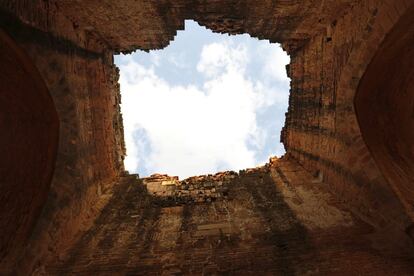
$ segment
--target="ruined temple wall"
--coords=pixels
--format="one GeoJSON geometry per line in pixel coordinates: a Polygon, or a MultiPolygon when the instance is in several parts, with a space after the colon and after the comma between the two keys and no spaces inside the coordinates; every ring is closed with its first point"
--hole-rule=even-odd
{"type": "MultiPolygon", "coordinates": [[[[179,183],[176,178],[158,174],[145,179],[138,179],[134,176],[127,176],[94,224],[63,257],[54,263],[46,264],[46,275],[230,275],[412,275],[413,268],[412,255],[396,250],[390,253],[383,249],[385,239],[375,246],[371,240],[376,233],[373,228],[346,209],[336,197],[327,191],[328,187],[312,176],[293,160],[286,158],[274,159],[263,167],[244,170],[237,173],[231,172],[193,177],[179,183]],[[228,188],[226,194],[219,197],[208,195],[212,186],[228,188]],[[173,190],[167,186],[175,182],[173,190]],[[190,196],[184,191],[197,193],[190,196]]],[[[402,248],[410,248],[407,242],[402,248]]],[[[394,240],[398,238],[389,236],[394,240]]]]}
{"type": "Polygon", "coordinates": [[[304,167],[313,172],[322,172],[325,182],[330,184],[330,190],[376,227],[395,227],[403,231],[410,222],[399,200],[382,175],[366,146],[360,131],[354,107],[354,98],[360,78],[381,42],[397,20],[410,5],[410,1],[364,1],[351,9],[347,15],[332,22],[327,27],[325,32],[312,38],[306,46],[292,55],[292,61],[288,71],[292,81],[290,103],[282,138],[289,155],[299,161],[304,167]]]}
{"type": "Polygon", "coordinates": [[[34,0],[0,0],[0,8],[8,13],[0,17],[1,26],[27,51],[42,75],[54,100],[60,120],[60,140],[55,172],[46,206],[29,243],[25,259],[33,264],[47,255],[60,255],[83,223],[85,228],[106,201],[106,196],[122,171],[122,157],[124,153],[122,126],[118,104],[120,100],[116,70],[113,66],[111,50],[130,51],[138,48],[149,49],[164,47],[174,37],[175,29],[183,27],[183,18],[192,18],[218,32],[248,32],[255,36],[280,42],[290,51],[292,63],[289,68],[292,85],[289,111],[283,138],[288,154],[311,172],[321,171],[330,190],[373,225],[379,227],[391,225],[402,231],[409,222],[400,203],[381,174],[362,139],[354,109],[353,101],[360,78],[384,37],[412,1],[408,0],[358,1],[315,1],[304,8],[302,1],[280,1],[278,6],[257,5],[255,1],[233,10],[241,1],[216,1],[212,11],[209,2],[194,8],[185,1],[171,3],[167,1],[80,1],[75,4],[69,0],[50,1],[34,0]],[[318,35],[323,24],[327,24],[326,30],[318,35]],[[227,4],[224,10],[221,3],[227,4]]]}
{"type": "Polygon", "coordinates": [[[103,50],[102,46],[93,37],[84,31],[78,31],[76,26],[58,11],[58,7],[50,4],[46,1],[0,1],[1,15],[0,25],[28,54],[44,79],[57,109],[60,125],[59,143],[56,164],[48,198],[35,228],[27,244],[25,255],[21,255],[23,248],[14,248],[14,252],[8,256],[7,265],[1,265],[2,269],[6,269],[18,255],[25,256],[25,260],[31,262],[30,266],[46,255],[62,251],[80,229],[88,225],[106,199],[106,195],[123,171],[123,162],[124,148],[122,122],[119,104],[120,100],[117,69],[113,66],[112,53],[103,50]]]}

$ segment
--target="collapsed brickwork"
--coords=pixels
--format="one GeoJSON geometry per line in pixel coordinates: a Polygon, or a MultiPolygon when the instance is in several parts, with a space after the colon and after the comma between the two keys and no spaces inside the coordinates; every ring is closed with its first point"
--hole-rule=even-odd
{"type": "MultiPolygon", "coordinates": [[[[321,273],[335,267],[343,268],[342,259],[349,260],[348,266],[364,263],[365,267],[391,274],[412,272],[408,264],[395,259],[392,266],[384,267],[384,256],[394,256],[403,253],[410,259],[414,222],[412,165],[414,161],[411,107],[413,99],[411,55],[414,4],[411,0],[271,1],[169,1],[95,0],[89,1],[49,0],[1,0],[0,5],[0,28],[27,56],[25,62],[36,68],[51,96],[59,119],[59,138],[56,156],[45,157],[37,162],[54,164],[52,181],[43,180],[30,186],[30,193],[22,193],[23,186],[1,185],[0,189],[5,205],[0,216],[7,217],[8,230],[0,229],[0,234],[7,243],[0,244],[0,274],[19,273],[76,271],[78,249],[92,256],[96,245],[79,248],[77,242],[85,230],[91,243],[102,238],[102,251],[111,258],[88,258],[92,262],[105,262],[127,272],[179,269],[185,272],[200,272],[203,263],[213,271],[221,271],[234,258],[239,264],[245,261],[269,271],[285,273],[302,273],[298,261],[307,256],[315,262],[317,252],[322,252],[321,273]],[[249,190],[250,196],[244,197],[237,191],[235,201],[222,200],[211,202],[200,200],[198,207],[188,207],[186,199],[181,206],[150,208],[148,196],[138,191],[131,196],[132,201],[117,192],[136,188],[128,188],[122,161],[125,154],[117,68],[113,64],[113,53],[164,48],[174,37],[176,31],[184,28],[184,19],[193,19],[216,32],[229,33],[248,33],[255,37],[281,43],[292,59],[287,71],[291,79],[291,92],[285,126],[280,137],[286,148],[286,165],[264,171],[240,173],[232,180],[249,190]],[[216,207],[226,210],[231,207],[234,218],[240,218],[236,224],[236,238],[244,237],[248,242],[232,247],[232,239],[213,256],[214,244],[224,242],[215,235],[211,240],[209,234],[228,231],[228,213],[217,211],[216,207]],[[137,233],[118,230],[124,215],[137,206],[144,214],[137,233]],[[333,196],[324,207],[305,201],[301,195],[304,183],[310,189],[324,189],[333,196]],[[331,205],[341,204],[359,222],[348,228],[338,220],[330,220],[331,205]],[[128,267],[123,254],[133,254],[127,249],[132,245],[143,254],[150,254],[143,266],[128,267]],[[376,87],[377,66],[391,68],[382,77],[391,79],[376,87]],[[281,219],[290,221],[287,227],[297,234],[287,236],[276,222],[281,219]],[[172,231],[151,232],[154,227],[162,227],[160,218],[168,218],[175,221],[164,226],[172,231]],[[261,187],[285,186],[282,197],[261,187]],[[351,243],[341,243],[334,249],[327,245],[345,236],[351,243]],[[316,234],[326,221],[333,221],[325,235],[316,234]],[[106,242],[105,238],[111,240],[111,232],[119,238],[117,243],[106,242]],[[159,265],[161,257],[166,258],[172,267],[159,265]],[[310,245],[303,249],[298,241],[311,240],[310,245]],[[294,253],[284,256],[284,248],[291,246],[294,253]],[[194,229],[200,226],[206,235],[198,236],[194,229]],[[52,265],[57,259],[68,267],[52,265]],[[256,258],[251,255],[261,250],[265,253],[256,258]],[[241,221],[248,217],[252,228],[241,221]],[[280,237],[284,237],[290,242],[281,244],[280,237]],[[185,268],[175,268],[180,260],[185,268]],[[293,213],[301,219],[291,221],[293,213]],[[162,250],[162,254],[154,255],[154,250],[162,250]],[[179,253],[184,249],[189,250],[187,255],[179,253]],[[272,181],[261,181],[273,175],[272,181]],[[299,233],[310,233],[310,239],[299,233]],[[68,253],[72,260],[65,263],[68,253]],[[361,237],[369,232],[369,238],[361,237]],[[282,267],[278,272],[274,265],[282,267]]],[[[309,271],[318,274],[318,268],[309,260],[309,271]]],[[[181,199],[186,190],[179,188],[173,192],[181,199]]],[[[14,129],[10,120],[2,120],[5,128],[14,129]]],[[[136,222],[131,220],[126,229],[134,228],[136,222]]],[[[29,103],[21,103],[22,110],[28,110],[29,103]]],[[[207,181],[218,187],[217,178],[207,181]]],[[[28,160],[22,151],[20,159],[28,160]]],[[[205,182],[193,178],[192,183],[205,182]]],[[[241,266],[231,271],[241,272],[241,266]]]]}
{"type": "Polygon", "coordinates": [[[143,181],[149,193],[154,196],[160,198],[162,203],[166,205],[176,205],[193,203],[208,202],[224,199],[227,197],[228,189],[228,183],[237,176],[237,173],[229,171],[231,172],[223,172],[212,175],[195,176],[179,181],[177,177],[171,177],[167,175],[162,175],[156,174],[144,179],[143,181]]]}
{"type": "Polygon", "coordinates": [[[198,203],[207,203],[219,200],[225,200],[228,198],[229,186],[233,181],[241,175],[252,174],[259,172],[268,172],[270,167],[279,159],[276,157],[272,157],[266,165],[254,168],[240,170],[238,173],[234,171],[226,171],[217,173],[213,175],[211,174],[190,177],[180,181],[177,176],[169,176],[165,174],[154,174],[142,180],[149,194],[159,199],[159,202],[164,205],[178,205],[198,203]]]}

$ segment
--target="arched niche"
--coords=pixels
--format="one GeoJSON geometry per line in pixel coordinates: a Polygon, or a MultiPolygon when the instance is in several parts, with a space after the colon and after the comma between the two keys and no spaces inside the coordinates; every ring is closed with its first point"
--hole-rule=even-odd
{"type": "Polygon", "coordinates": [[[0,262],[6,255],[15,254],[21,249],[29,236],[47,198],[52,177],[57,151],[59,127],[58,116],[53,101],[45,84],[40,74],[26,53],[4,32],[0,28],[0,151],[0,262]]]}
{"type": "Polygon", "coordinates": [[[414,220],[414,46],[414,7],[411,7],[401,18],[386,37],[368,67],[359,84],[355,99],[355,109],[363,138],[377,164],[388,181],[402,201],[411,217],[414,220]]]}

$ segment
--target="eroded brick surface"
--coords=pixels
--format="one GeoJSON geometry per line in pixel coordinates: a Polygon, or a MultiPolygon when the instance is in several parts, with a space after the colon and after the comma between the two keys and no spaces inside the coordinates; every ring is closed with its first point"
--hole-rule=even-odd
{"type": "Polygon", "coordinates": [[[266,169],[257,169],[243,172],[229,182],[228,197],[216,201],[194,203],[190,202],[167,206],[159,204],[162,199],[149,193],[142,181],[133,177],[126,177],[91,229],[55,264],[46,268],[46,274],[109,275],[234,274],[251,274],[255,273],[279,275],[329,274],[346,275],[364,274],[375,275],[408,275],[414,272],[412,255],[395,255],[390,252],[374,249],[369,238],[374,229],[345,209],[326,190],[326,184],[310,185],[315,179],[295,162],[279,160],[266,169]]]}
{"type": "Polygon", "coordinates": [[[171,177],[167,175],[155,174],[147,178],[143,178],[143,183],[147,189],[148,193],[155,197],[160,204],[167,205],[178,205],[185,204],[209,202],[226,199],[228,196],[229,186],[238,175],[237,172],[229,171],[210,175],[195,176],[179,181],[177,177],[171,177]]]}

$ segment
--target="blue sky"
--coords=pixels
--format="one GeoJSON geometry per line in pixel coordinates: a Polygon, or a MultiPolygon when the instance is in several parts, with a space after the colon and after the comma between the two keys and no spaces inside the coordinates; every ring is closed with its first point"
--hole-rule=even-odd
{"type": "Polygon", "coordinates": [[[284,154],[283,146],[279,141],[280,131],[283,125],[288,104],[289,80],[286,75],[285,65],[289,63],[289,58],[278,44],[271,44],[267,41],[260,41],[247,35],[232,36],[214,33],[192,21],[186,21],[185,31],[180,31],[167,48],[147,53],[141,50],[129,55],[117,55],[114,60],[121,72],[120,80],[122,101],[121,105],[124,121],[125,140],[127,149],[125,164],[126,170],[145,176],[155,173],[166,173],[184,178],[189,176],[216,172],[226,170],[237,170],[265,163],[270,156],[284,154]]]}

